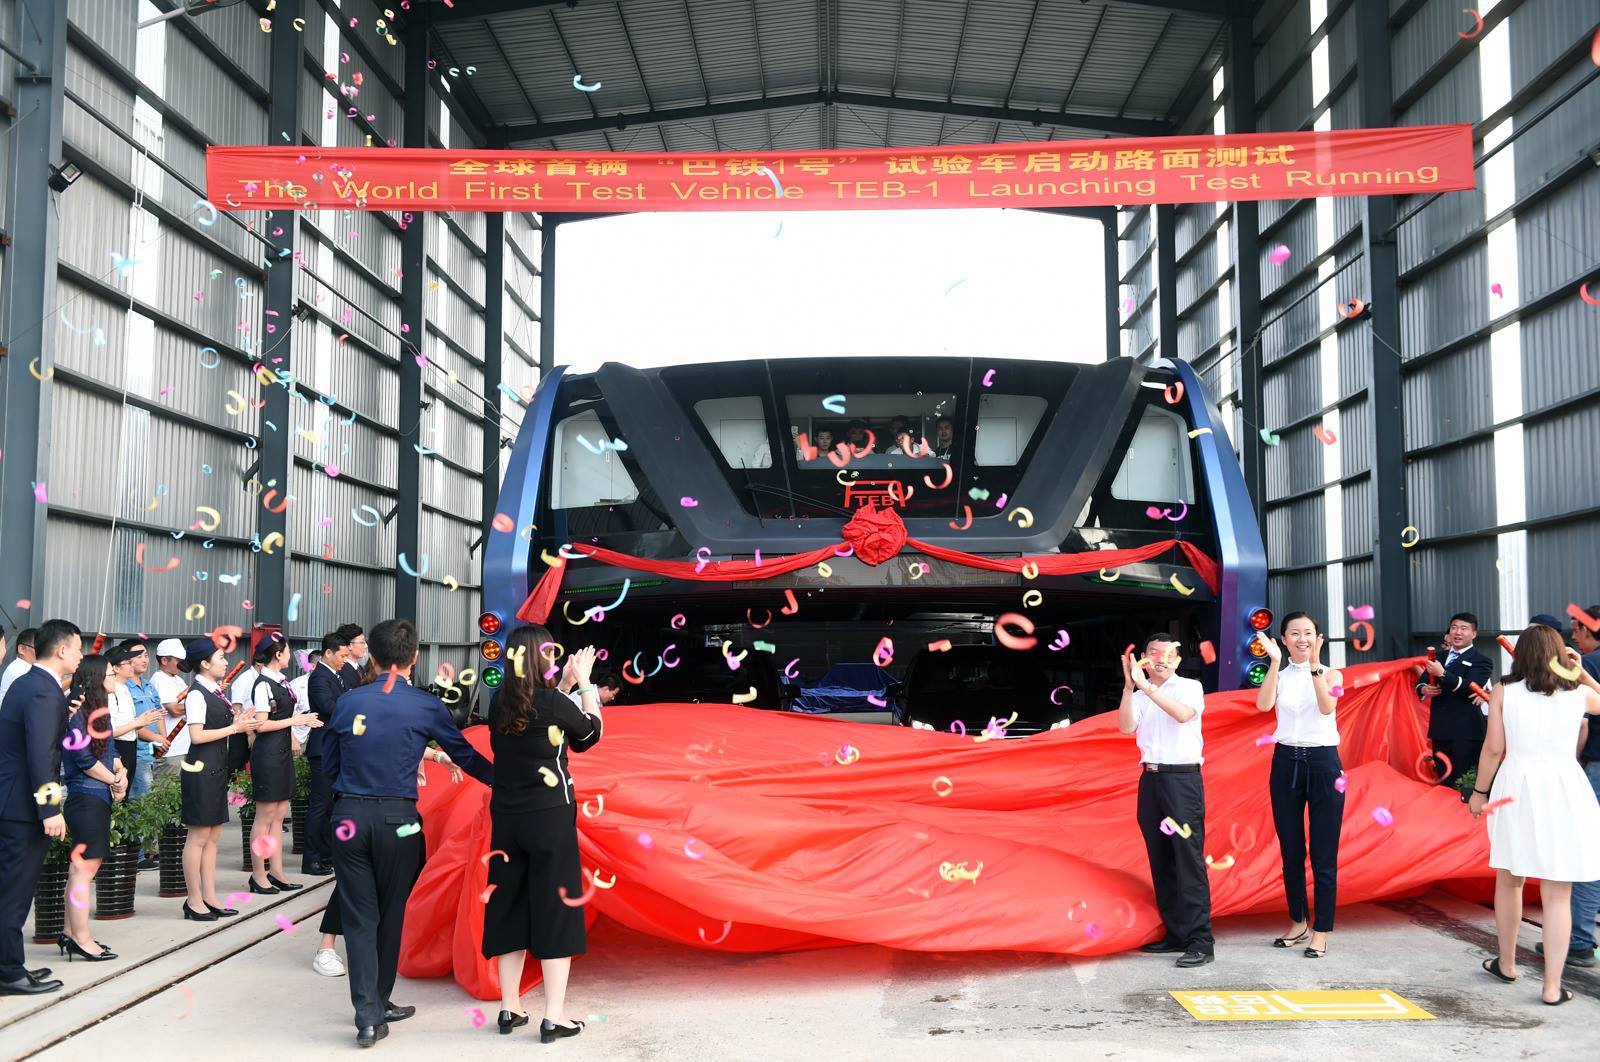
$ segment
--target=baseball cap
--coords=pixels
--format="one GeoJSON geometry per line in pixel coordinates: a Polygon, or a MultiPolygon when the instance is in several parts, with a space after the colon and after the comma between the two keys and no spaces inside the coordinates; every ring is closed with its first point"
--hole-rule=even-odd
{"type": "Polygon", "coordinates": [[[168,638],[159,642],[156,648],[156,656],[173,658],[181,660],[185,658],[186,654],[183,642],[177,638],[168,638]]]}

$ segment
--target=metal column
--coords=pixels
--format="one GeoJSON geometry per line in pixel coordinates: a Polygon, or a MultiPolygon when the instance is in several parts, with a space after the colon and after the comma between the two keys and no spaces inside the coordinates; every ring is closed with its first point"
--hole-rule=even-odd
{"type": "Polygon", "coordinates": [[[50,603],[42,601],[46,552],[47,506],[36,501],[35,483],[47,485],[53,385],[34,379],[30,365],[48,378],[54,359],[57,302],[58,214],[47,179],[61,155],[67,27],[66,4],[53,0],[17,0],[16,118],[4,135],[12,137],[6,229],[12,240],[6,251],[0,303],[5,339],[0,409],[0,527],[0,601],[20,625],[47,614],[50,603]],[[27,608],[16,603],[24,600],[37,603],[27,608]]]}
{"type": "Polygon", "coordinates": [[[1179,360],[1176,265],[1175,260],[1175,207],[1171,205],[1158,205],[1154,207],[1156,230],[1156,277],[1158,321],[1156,356],[1174,361],[1179,360]]]}
{"type": "MultiPolygon", "coordinates": [[[[1377,538],[1374,553],[1377,606],[1377,637],[1372,654],[1378,659],[1395,659],[1410,652],[1411,629],[1409,560],[1401,543],[1403,529],[1407,525],[1400,322],[1397,246],[1392,231],[1396,213],[1393,197],[1374,196],[1363,199],[1362,244],[1369,285],[1366,297],[1370,312],[1371,346],[1370,403],[1374,435],[1372,474],[1376,504],[1377,538]]],[[[1360,123],[1370,129],[1394,124],[1388,0],[1358,0],[1355,18],[1360,123]]]]}
{"type": "MultiPolygon", "coordinates": [[[[1262,314],[1258,244],[1260,239],[1258,202],[1251,201],[1232,204],[1233,305],[1239,374],[1237,383],[1245,428],[1236,441],[1245,482],[1260,527],[1265,527],[1265,445],[1257,430],[1265,426],[1260,337],[1262,314]]],[[[1228,133],[1252,133],[1256,131],[1256,91],[1253,61],[1253,22],[1249,3],[1235,0],[1235,10],[1229,19],[1229,39],[1226,78],[1228,93],[1225,115],[1228,133]]]]}
{"type": "MultiPolygon", "coordinates": [[[[269,231],[282,230],[282,235],[269,237],[273,248],[267,252],[264,311],[258,341],[261,361],[269,371],[294,372],[293,348],[301,338],[295,318],[300,215],[295,209],[274,211],[269,231]]],[[[304,75],[303,40],[292,24],[301,14],[302,0],[277,0],[270,44],[270,71],[269,140],[273,143],[300,144],[302,137],[300,112],[301,86],[304,75]]],[[[293,493],[296,397],[292,387],[271,385],[262,387],[263,399],[259,477],[266,490],[276,489],[275,506],[293,493]]],[[[276,533],[281,540],[274,549],[263,548],[256,556],[255,616],[258,622],[283,625],[287,619],[289,564],[287,510],[276,512],[263,506],[257,514],[259,535],[263,544],[276,533]]]]}
{"type": "Polygon", "coordinates": [[[496,212],[485,215],[485,288],[484,395],[491,401],[479,412],[484,418],[482,429],[482,527],[487,528],[494,517],[500,479],[501,423],[499,415],[503,377],[504,309],[505,214],[496,212]]]}
{"type": "MultiPolygon", "coordinates": [[[[401,234],[402,251],[401,314],[403,338],[400,351],[397,426],[400,432],[397,478],[396,563],[394,598],[394,616],[417,622],[420,609],[420,578],[407,571],[423,572],[421,544],[421,446],[425,445],[424,369],[418,358],[426,346],[424,293],[427,215],[417,212],[401,234]]],[[[404,113],[403,144],[409,148],[428,148],[427,27],[420,23],[406,31],[404,43],[404,113]]]]}
{"type": "Polygon", "coordinates": [[[1121,351],[1119,239],[1118,235],[1119,213],[1114,209],[1110,209],[1103,222],[1104,286],[1106,347],[1105,356],[1107,360],[1120,357],[1121,351]]]}
{"type": "Polygon", "coordinates": [[[542,381],[554,368],[555,285],[556,269],[556,236],[558,221],[556,215],[542,214],[541,219],[541,247],[540,268],[541,274],[539,376],[542,381]]]}

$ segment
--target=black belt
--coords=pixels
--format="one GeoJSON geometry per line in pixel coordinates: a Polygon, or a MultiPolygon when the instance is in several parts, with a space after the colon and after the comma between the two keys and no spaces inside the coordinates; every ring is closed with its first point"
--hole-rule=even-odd
{"type": "Polygon", "coordinates": [[[334,793],[334,800],[352,800],[374,802],[401,801],[412,803],[417,802],[415,797],[361,795],[345,793],[334,793]]]}
{"type": "Polygon", "coordinates": [[[1201,764],[1166,764],[1145,762],[1140,765],[1144,771],[1150,773],[1199,773],[1202,769],[1201,764]]]}

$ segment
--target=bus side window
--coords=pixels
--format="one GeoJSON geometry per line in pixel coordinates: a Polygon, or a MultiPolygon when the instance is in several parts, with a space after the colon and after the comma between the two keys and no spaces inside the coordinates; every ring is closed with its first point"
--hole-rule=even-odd
{"type": "Polygon", "coordinates": [[[555,431],[556,473],[552,478],[550,504],[553,509],[573,509],[623,504],[637,500],[639,491],[613,448],[601,444],[611,440],[596,411],[591,409],[559,421],[555,431]]]}
{"type": "Polygon", "coordinates": [[[1126,454],[1111,484],[1111,496],[1124,501],[1181,502],[1192,504],[1195,499],[1192,470],[1185,422],[1175,414],[1153,407],[1146,407],[1126,454]]]}
{"type": "Polygon", "coordinates": [[[747,396],[700,400],[693,407],[730,468],[771,468],[772,462],[765,412],[760,397],[747,396]]]}

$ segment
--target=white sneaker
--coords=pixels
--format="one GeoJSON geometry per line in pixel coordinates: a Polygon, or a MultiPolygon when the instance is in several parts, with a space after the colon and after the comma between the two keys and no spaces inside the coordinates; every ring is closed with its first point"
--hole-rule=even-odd
{"type": "Polygon", "coordinates": [[[318,949],[311,964],[314,971],[324,976],[331,977],[341,977],[346,975],[345,965],[336,951],[329,949],[318,949]]]}

